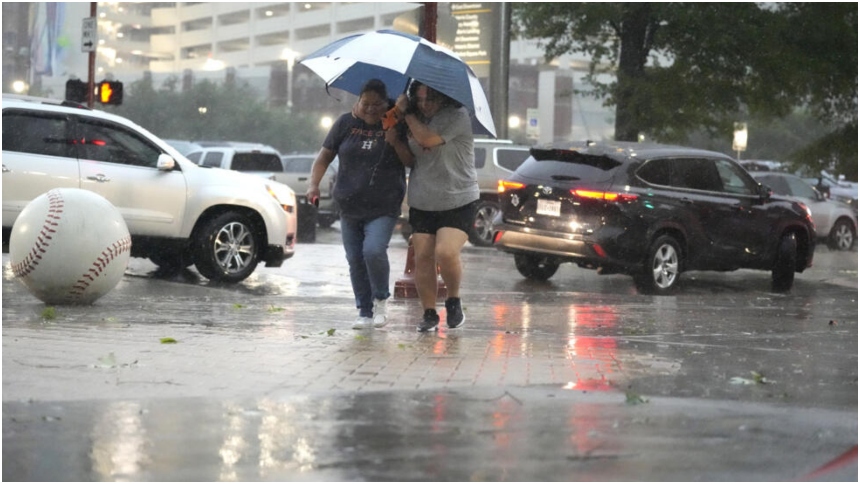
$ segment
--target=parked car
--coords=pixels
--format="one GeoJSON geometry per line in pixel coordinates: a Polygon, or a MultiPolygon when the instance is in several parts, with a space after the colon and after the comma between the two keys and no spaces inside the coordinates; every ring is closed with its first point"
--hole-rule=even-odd
{"type": "Polygon", "coordinates": [[[791,289],[795,274],[811,266],[815,244],[815,231],[809,210],[803,203],[773,195],[759,184],[733,159],[720,153],[682,147],[618,142],[596,143],[555,144],[531,149],[531,156],[506,180],[499,183],[501,214],[495,225],[495,247],[514,256],[515,267],[526,279],[548,280],[563,262],[572,262],[584,268],[595,269],[601,274],[618,273],[631,275],[637,288],[643,293],[666,294],[676,291],[682,272],[694,270],[729,271],[746,268],[772,271],[772,290],[783,292],[791,289]]]}
{"type": "Polygon", "coordinates": [[[803,203],[810,209],[819,239],[827,243],[830,248],[837,250],[849,250],[853,248],[856,241],[857,227],[857,217],[853,209],[847,204],[828,199],[800,177],[788,173],[770,172],[752,172],[753,178],[770,188],[774,193],[794,199],[803,203]]]}
{"type": "Polygon", "coordinates": [[[125,118],[61,101],[4,95],[2,101],[2,165],[3,241],[6,248],[15,220],[27,204],[50,189],[68,187],[90,190],[106,198],[121,212],[132,237],[131,256],[148,258],[161,267],[173,270],[194,264],[200,274],[213,281],[233,283],[246,279],[261,261],[268,267],[277,267],[294,255],[296,227],[296,201],[294,192],[286,185],[250,175],[203,169],[188,160],[167,143],[125,118]]]}
{"type": "MultiPolygon", "coordinates": [[[[474,144],[475,163],[480,191],[480,201],[476,210],[475,219],[469,234],[469,242],[476,246],[483,247],[491,247],[493,243],[493,223],[499,213],[498,182],[512,174],[529,156],[529,146],[515,145],[509,140],[475,139],[474,144]]],[[[407,240],[411,233],[411,228],[408,224],[408,200],[404,199],[401,218],[401,233],[407,240]]]]}
{"type": "MultiPolygon", "coordinates": [[[[339,208],[333,198],[333,191],[340,159],[336,156],[329,166],[320,183],[320,198],[317,213],[317,222],[320,227],[327,228],[340,218],[339,208]]],[[[316,153],[284,155],[282,159],[286,176],[285,182],[294,189],[299,199],[303,199],[306,193],[311,174],[311,168],[316,157],[316,153]]]]}
{"type": "Polygon", "coordinates": [[[851,206],[856,213],[858,209],[858,187],[857,183],[849,182],[845,180],[843,176],[839,178],[835,177],[825,170],[821,170],[817,176],[805,176],[804,179],[808,184],[814,187],[828,198],[834,200],[843,202],[851,206]]]}
{"type": "Polygon", "coordinates": [[[203,167],[216,168],[244,172],[282,183],[290,187],[297,195],[297,221],[298,227],[297,238],[298,242],[314,242],[316,238],[316,208],[307,203],[304,193],[292,185],[293,177],[285,173],[281,155],[275,148],[263,144],[234,142],[210,142],[203,142],[204,146],[193,152],[186,154],[187,158],[203,167]]]}
{"type": "Polygon", "coordinates": [[[186,155],[201,148],[201,146],[191,141],[184,140],[170,139],[165,139],[163,138],[161,139],[170,145],[182,154],[186,155]]]}

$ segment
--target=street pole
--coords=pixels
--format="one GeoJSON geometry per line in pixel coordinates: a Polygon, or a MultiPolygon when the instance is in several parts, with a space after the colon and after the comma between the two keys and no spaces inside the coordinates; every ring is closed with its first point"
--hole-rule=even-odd
{"type": "MultiPolygon", "coordinates": [[[[88,53],[88,79],[87,83],[88,87],[87,92],[87,106],[92,109],[94,105],[94,89],[95,63],[96,47],[88,53]]],[[[97,16],[97,2],[90,2],[90,17],[96,19],[96,26],[98,25],[97,16]]]]}
{"type": "Polygon", "coordinates": [[[423,29],[423,37],[427,40],[434,43],[436,42],[437,9],[437,2],[424,2],[423,29]]]}

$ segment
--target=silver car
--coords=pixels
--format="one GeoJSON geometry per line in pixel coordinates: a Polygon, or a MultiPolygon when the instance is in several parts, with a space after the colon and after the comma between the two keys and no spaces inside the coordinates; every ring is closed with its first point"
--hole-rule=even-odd
{"type": "Polygon", "coordinates": [[[832,250],[851,250],[856,242],[857,226],[857,217],[852,207],[845,203],[829,199],[808,184],[804,179],[788,173],[774,172],[751,172],[752,176],[759,182],[767,186],[776,194],[792,198],[805,204],[810,209],[817,233],[827,244],[832,250]]]}

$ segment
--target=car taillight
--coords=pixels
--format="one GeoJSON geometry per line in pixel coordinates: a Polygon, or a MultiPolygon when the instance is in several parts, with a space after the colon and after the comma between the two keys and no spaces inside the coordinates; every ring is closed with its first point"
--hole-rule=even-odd
{"type": "Polygon", "coordinates": [[[504,180],[498,180],[498,193],[503,193],[508,190],[514,190],[523,188],[526,184],[521,183],[504,180]]]}
{"type": "Polygon", "coordinates": [[[630,193],[618,192],[610,192],[576,189],[570,191],[573,195],[584,198],[603,200],[614,202],[629,202],[637,199],[638,195],[630,193]]]}

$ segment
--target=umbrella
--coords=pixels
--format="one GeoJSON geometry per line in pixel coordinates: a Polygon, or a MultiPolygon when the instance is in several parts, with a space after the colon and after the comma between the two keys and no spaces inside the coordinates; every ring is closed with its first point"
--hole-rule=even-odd
{"type": "Polygon", "coordinates": [[[377,78],[384,82],[389,92],[393,94],[405,92],[409,82],[414,79],[459,102],[467,108],[472,116],[473,131],[477,134],[485,134],[495,137],[496,133],[486,96],[477,77],[469,66],[452,51],[420,37],[391,30],[382,30],[374,32],[349,36],[329,44],[304,58],[300,63],[306,66],[323,79],[328,87],[334,87],[357,95],[367,80],[377,78]]]}

